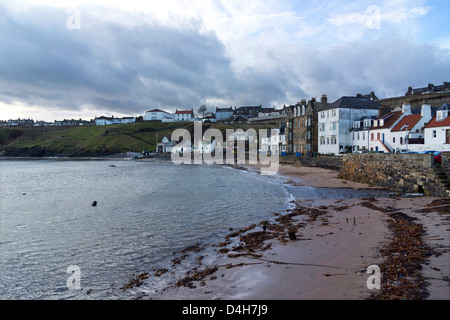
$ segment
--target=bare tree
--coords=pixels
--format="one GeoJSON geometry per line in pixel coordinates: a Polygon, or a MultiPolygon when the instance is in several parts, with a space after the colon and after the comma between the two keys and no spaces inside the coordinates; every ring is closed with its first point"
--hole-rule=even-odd
{"type": "Polygon", "coordinates": [[[203,104],[203,105],[199,107],[198,112],[198,113],[202,114],[202,117],[204,117],[204,115],[207,110],[207,108],[205,104],[203,104]]]}

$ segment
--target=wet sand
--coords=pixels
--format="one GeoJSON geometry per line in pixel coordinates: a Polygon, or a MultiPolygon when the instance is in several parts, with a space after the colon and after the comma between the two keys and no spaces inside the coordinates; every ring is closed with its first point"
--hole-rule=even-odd
{"type": "MultiPolygon", "coordinates": [[[[315,300],[346,299],[357,300],[366,299],[380,290],[368,288],[367,281],[370,275],[367,271],[368,266],[381,264],[384,259],[380,253],[380,246],[387,243],[392,235],[387,226],[388,215],[386,211],[400,211],[412,217],[418,218],[418,222],[424,225],[426,232],[424,238],[426,243],[440,252],[439,256],[431,255],[424,265],[422,273],[427,283],[428,299],[439,300],[450,300],[450,290],[448,277],[450,273],[449,258],[449,213],[439,215],[435,212],[422,213],[417,210],[429,204],[436,198],[426,197],[408,197],[395,195],[384,198],[370,199],[327,199],[295,201],[298,207],[319,209],[325,213],[312,220],[304,215],[292,216],[292,223],[299,225],[295,233],[297,240],[290,240],[286,230],[274,238],[264,242],[267,249],[253,252],[254,256],[246,255],[231,258],[226,254],[222,255],[216,263],[217,271],[194,283],[195,288],[183,287],[171,287],[157,294],[147,297],[153,299],[167,299],[238,300],[242,299],[257,300],[315,300]]],[[[336,171],[314,167],[296,167],[288,165],[280,167],[278,174],[290,183],[328,188],[371,188],[367,185],[338,179],[336,171]]],[[[252,232],[262,232],[261,226],[257,226],[252,232]]],[[[258,168],[246,166],[249,171],[258,168]]],[[[229,254],[234,252],[229,244],[229,254]]]]}

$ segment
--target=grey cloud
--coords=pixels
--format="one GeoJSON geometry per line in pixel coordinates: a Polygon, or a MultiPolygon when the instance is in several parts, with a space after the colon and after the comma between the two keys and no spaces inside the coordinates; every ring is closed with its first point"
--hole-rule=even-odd
{"type": "Polygon", "coordinates": [[[0,100],[5,101],[17,100],[30,104],[41,103],[45,106],[57,108],[79,108],[82,104],[100,108],[108,107],[115,111],[134,113],[142,112],[148,105],[169,108],[199,105],[205,98],[217,96],[232,89],[240,87],[231,66],[231,61],[225,54],[225,48],[215,34],[202,32],[194,28],[178,29],[150,22],[131,27],[112,21],[107,22],[96,19],[95,11],[82,11],[81,30],[71,30],[66,27],[66,20],[69,15],[65,10],[51,9],[40,7],[31,9],[23,14],[11,14],[4,9],[0,25],[0,100]],[[53,98],[45,101],[45,96],[53,98]]]}

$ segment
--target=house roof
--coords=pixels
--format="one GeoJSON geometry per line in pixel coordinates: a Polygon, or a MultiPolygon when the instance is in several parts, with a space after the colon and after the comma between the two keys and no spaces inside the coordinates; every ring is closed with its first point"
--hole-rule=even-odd
{"type": "Polygon", "coordinates": [[[385,129],[392,127],[397,120],[403,115],[402,111],[394,111],[386,114],[382,116],[377,118],[374,122],[374,123],[380,120],[383,120],[383,125],[376,125],[378,126],[373,125],[370,130],[385,129]]]}
{"type": "Polygon", "coordinates": [[[169,113],[163,110],[157,109],[153,109],[145,112],[161,112],[169,114],[169,113]]]}
{"type": "Polygon", "coordinates": [[[430,122],[426,126],[426,128],[439,127],[445,127],[450,126],[450,116],[447,116],[445,119],[438,121],[436,116],[434,116],[430,122]]]}
{"type": "Polygon", "coordinates": [[[176,110],[176,114],[191,114],[194,112],[191,110],[176,110]]]}
{"type": "Polygon", "coordinates": [[[381,106],[381,104],[375,101],[363,96],[349,97],[351,96],[343,96],[334,102],[329,104],[326,106],[321,108],[319,111],[323,111],[332,109],[341,108],[364,109],[374,109],[378,110],[381,106]]]}
{"type": "Polygon", "coordinates": [[[422,115],[420,114],[412,114],[414,115],[409,115],[402,118],[399,122],[391,131],[394,132],[409,130],[410,130],[419,122],[422,117],[422,115]]]}
{"type": "Polygon", "coordinates": [[[233,112],[233,111],[232,107],[226,108],[220,108],[216,107],[216,113],[219,112],[233,112]]]}
{"type": "Polygon", "coordinates": [[[429,83],[427,87],[418,88],[414,89],[411,87],[409,87],[407,92],[406,92],[405,96],[418,94],[422,94],[436,92],[441,92],[450,91],[450,83],[448,82],[444,82],[443,85],[435,85],[431,83],[429,83]]]}

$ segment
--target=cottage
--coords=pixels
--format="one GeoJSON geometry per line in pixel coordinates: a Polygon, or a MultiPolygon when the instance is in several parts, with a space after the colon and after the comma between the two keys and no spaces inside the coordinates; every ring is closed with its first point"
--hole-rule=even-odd
{"type": "Polygon", "coordinates": [[[445,151],[450,151],[450,127],[449,104],[445,104],[436,111],[436,115],[426,126],[424,130],[425,144],[428,150],[445,151]]]}
{"type": "Polygon", "coordinates": [[[174,117],[174,121],[176,122],[189,121],[193,121],[195,120],[195,116],[193,111],[192,109],[190,110],[176,110],[174,117]]]}
{"type": "Polygon", "coordinates": [[[156,151],[159,153],[168,153],[172,152],[172,148],[176,145],[175,141],[173,141],[169,140],[165,135],[159,144],[158,142],[157,145],[156,151]]]}
{"type": "Polygon", "coordinates": [[[374,120],[373,124],[368,133],[370,138],[369,143],[369,151],[378,151],[390,153],[395,151],[393,146],[391,145],[391,141],[390,135],[391,131],[398,123],[404,116],[411,115],[411,110],[410,105],[403,105],[403,108],[398,107],[391,111],[387,111],[384,109],[380,109],[380,113],[378,117],[374,120]]]}
{"type": "Polygon", "coordinates": [[[234,111],[232,107],[226,108],[220,108],[216,107],[215,116],[217,121],[224,121],[229,120],[233,117],[234,113],[234,111]]]}
{"type": "Polygon", "coordinates": [[[400,150],[409,150],[411,146],[411,142],[424,144],[424,126],[431,120],[432,116],[432,109],[430,105],[424,104],[421,109],[420,113],[413,114],[404,116],[398,123],[391,131],[389,140],[394,152],[400,150]]]}

